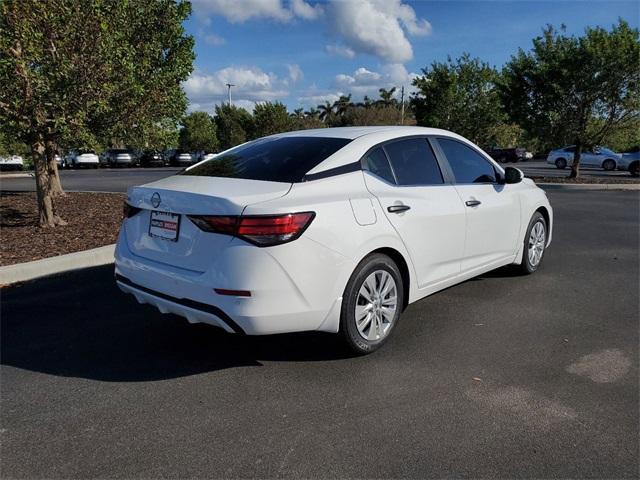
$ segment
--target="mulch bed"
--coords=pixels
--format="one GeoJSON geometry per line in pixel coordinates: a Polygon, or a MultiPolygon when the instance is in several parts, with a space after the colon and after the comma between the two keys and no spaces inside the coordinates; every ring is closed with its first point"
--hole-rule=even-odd
{"type": "Polygon", "coordinates": [[[640,178],[638,177],[627,176],[623,177],[618,176],[600,177],[582,176],[578,178],[543,176],[528,175],[524,174],[529,178],[533,179],[537,183],[553,183],[576,184],[635,184],[640,183],[640,178]]]}
{"type": "Polygon", "coordinates": [[[0,267],[89,249],[115,243],[122,220],[122,208],[125,195],[114,193],[69,193],[64,197],[58,198],[55,203],[58,213],[69,225],[52,228],[40,228],[37,223],[38,215],[35,193],[0,192],[0,267]]]}

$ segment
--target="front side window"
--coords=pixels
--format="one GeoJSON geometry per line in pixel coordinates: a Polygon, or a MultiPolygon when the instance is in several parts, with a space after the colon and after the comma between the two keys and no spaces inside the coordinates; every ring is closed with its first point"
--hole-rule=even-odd
{"type": "Polygon", "coordinates": [[[382,148],[378,147],[369,152],[363,159],[363,167],[367,170],[390,183],[395,184],[395,179],[388,160],[382,148]]]}
{"type": "Polygon", "coordinates": [[[446,157],[455,177],[455,181],[460,184],[483,183],[496,183],[496,173],[494,167],[482,156],[472,148],[458,141],[444,138],[438,138],[438,142],[446,157]]]}
{"type": "Polygon", "coordinates": [[[225,153],[200,163],[182,172],[183,175],[225,177],[267,181],[293,183],[302,181],[306,173],[350,142],[351,139],[323,137],[277,137],[259,139],[232,149],[225,153]]]}
{"type": "Polygon", "coordinates": [[[386,144],[384,147],[389,157],[390,162],[396,177],[398,185],[410,186],[411,185],[436,185],[444,183],[440,169],[434,154],[430,146],[425,138],[413,138],[386,144]]]}

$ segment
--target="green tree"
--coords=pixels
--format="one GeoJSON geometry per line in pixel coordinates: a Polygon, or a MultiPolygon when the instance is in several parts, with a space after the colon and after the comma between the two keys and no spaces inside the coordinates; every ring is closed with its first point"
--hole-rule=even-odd
{"type": "Polygon", "coordinates": [[[347,95],[341,95],[338,100],[334,101],[333,108],[337,116],[340,116],[344,115],[348,108],[353,106],[351,99],[351,94],[347,95]]]}
{"type": "Polygon", "coordinates": [[[414,111],[418,125],[447,129],[464,136],[481,145],[486,145],[491,142],[489,136],[490,129],[501,123],[504,116],[501,103],[496,86],[498,72],[487,64],[476,58],[471,58],[467,53],[454,61],[450,57],[445,63],[435,62],[428,68],[422,70],[422,76],[416,77],[412,83],[419,91],[411,97],[410,104],[414,111]]]}
{"type": "Polygon", "coordinates": [[[157,122],[143,125],[138,128],[134,129],[133,134],[129,140],[129,145],[136,149],[145,149],[161,151],[178,147],[178,143],[179,133],[176,121],[171,119],[165,119],[157,122]]]}
{"type": "Polygon", "coordinates": [[[232,105],[225,104],[215,106],[215,121],[217,128],[217,134],[221,150],[225,150],[245,142],[253,138],[254,127],[252,115],[246,110],[232,105]]]}
{"type": "Polygon", "coordinates": [[[329,120],[333,116],[334,112],[334,105],[328,101],[325,101],[325,103],[317,106],[318,113],[318,117],[321,121],[325,122],[329,120]]]}
{"type": "Polygon", "coordinates": [[[187,115],[182,121],[182,128],[179,133],[179,145],[180,149],[193,152],[197,152],[201,151],[208,152],[216,152],[218,148],[218,141],[216,133],[216,124],[213,118],[207,112],[198,111],[187,115]]]}
{"type": "Polygon", "coordinates": [[[380,99],[378,103],[384,106],[392,106],[398,103],[394,96],[397,87],[393,87],[390,89],[379,88],[379,93],[380,99]]]}
{"type": "Polygon", "coordinates": [[[254,132],[255,137],[261,137],[273,134],[292,130],[295,128],[295,124],[291,116],[288,114],[286,106],[280,102],[261,102],[256,105],[253,112],[254,132]]]}
{"type": "Polygon", "coordinates": [[[600,27],[586,29],[583,37],[568,36],[563,26],[559,31],[551,26],[544,28],[542,36],[533,39],[533,47],[528,53],[521,49],[505,67],[500,92],[507,111],[513,120],[530,133],[554,141],[557,145],[572,143],[576,145],[570,177],[579,177],[580,158],[583,148],[596,146],[617,130],[638,121],[640,114],[640,53],[639,32],[621,20],[608,31],[600,27]]]}
{"type": "Polygon", "coordinates": [[[190,3],[179,0],[151,0],[140,2],[121,0],[91,0],[79,1],[57,0],[3,0],[0,4],[0,123],[18,139],[30,145],[35,170],[40,226],[53,226],[65,223],[55,212],[54,195],[62,193],[54,157],[55,151],[72,143],[91,145],[107,138],[116,143],[126,143],[140,128],[163,120],[180,118],[186,107],[186,97],[180,86],[192,71],[193,53],[193,39],[185,34],[183,23],[191,11],[190,3]]]}

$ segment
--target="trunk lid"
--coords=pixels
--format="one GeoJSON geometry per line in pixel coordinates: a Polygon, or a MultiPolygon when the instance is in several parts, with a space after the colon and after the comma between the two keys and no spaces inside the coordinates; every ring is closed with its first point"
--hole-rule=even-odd
{"type": "Polygon", "coordinates": [[[230,178],[185,176],[177,175],[138,187],[129,188],[127,200],[129,204],[143,210],[124,222],[124,226],[129,249],[136,255],[158,262],[197,272],[204,272],[231,240],[231,236],[204,232],[189,220],[185,215],[240,215],[246,206],[281,197],[287,194],[291,187],[290,183],[270,182],[230,178]],[[177,241],[173,241],[151,236],[149,230],[152,211],[166,212],[180,215],[177,241]]]}

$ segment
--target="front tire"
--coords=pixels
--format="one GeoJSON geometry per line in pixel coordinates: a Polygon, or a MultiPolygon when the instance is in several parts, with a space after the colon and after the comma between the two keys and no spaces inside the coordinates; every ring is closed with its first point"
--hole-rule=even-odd
{"type": "Polygon", "coordinates": [[[616,166],[616,162],[615,161],[611,159],[608,159],[603,162],[602,167],[605,171],[611,171],[615,170],[616,166]]]}
{"type": "Polygon", "coordinates": [[[378,349],[388,340],[398,321],[404,304],[404,291],[402,277],[398,268],[394,261],[386,255],[380,254],[374,254],[365,258],[356,268],[347,285],[343,297],[340,324],[340,332],[347,345],[355,354],[362,355],[370,353],[378,349]]]}
{"type": "Polygon", "coordinates": [[[640,162],[636,161],[630,164],[628,168],[629,170],[630,175],[634,177],[639,177],[640,175],[640,162]]]}
{"type": "Polygon", "coordinates": [[[566,159],[562,158],[558,158],[555,162],[556,167],[559,169],[565,169],[567,165],[567,163],[566,159]]]}
{"type": "Polygon", "coordinates": [[[545,252],[548,235],[548,225],[543,215],[539,212],[535,212],[530,221],[525,235],[523,249],[523,258],[519,268],[521,273],[526,274],[532,274],[537,270],[541,263],[545,252]]]}

